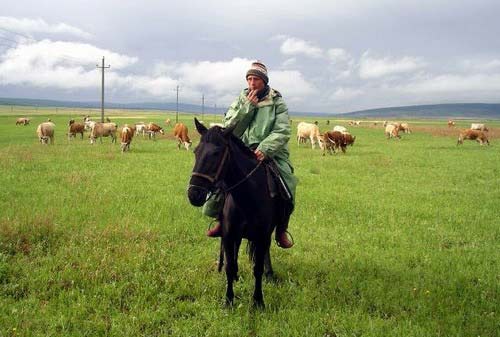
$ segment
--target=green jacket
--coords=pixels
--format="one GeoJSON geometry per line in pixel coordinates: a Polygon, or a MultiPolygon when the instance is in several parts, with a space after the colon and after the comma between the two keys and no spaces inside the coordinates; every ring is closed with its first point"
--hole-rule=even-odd
{"type": "Polygon", "coordinates": [[[291,134],[291,130],[289,120],[288,109],[281,95],[278,91],[271,89],[268,95],[255,106],[250,103],[247,98],[248,89],[244,89],[236,100],[231,105],[224,118],[224,126],[228,127],[237,124],[233,132],[237,136],[248,146],[258,144],[257,149],[276,161],[281,174],[291,193],[295,202],[295,192],[297,180],[293,174],[293,168],[289,159],[289,153],[288,144],[291,134]]]}

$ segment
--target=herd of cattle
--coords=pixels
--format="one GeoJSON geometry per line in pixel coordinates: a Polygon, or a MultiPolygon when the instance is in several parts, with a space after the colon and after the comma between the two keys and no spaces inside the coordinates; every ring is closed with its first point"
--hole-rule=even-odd
{"type": "MultiPolygon", "coordinates": [[[[89,132],[90,143],[94,144],[98,138],[102,141],[102,137],[110,137],[114,144],[119,137],[121,141],[121,151],[124,152],[130,149],[130,144],[134,136],[142,135],[143,138],[156,139],[156,133],[165,134],[163,128],[157,124],[140,122],[133,124],[126,124],[120,127],[107,118],[107,122],[102,123],[91,120],[89,116],[85,116],[82,122],[78,122],[73,119],[69,120],[67,136],[70,140],[80,134],[82,140],[85,131],[89,132]]],[[[313,123],[301,122],[297,124],[297,145],[305,143],[310,140],[313,150],[317,143],[324,155],[328,152],[332,154],[340,150],[345,154],[347,146],[355,144],[356,136],[352,136],[346,127],[337,125],[331,130],[321,133],[317,122],[313,123]]],[[[473,123],[469,129],[461,130],[458,138],[457,145],[463,144],[463,140],[476,140],[480,145],[489,144],[487,133],[488,129],[485,124],[473,123]]],[[[386,139],[396,138],[401,139],[400,133],[412,133],[409,124],[404,122],[383,122],[386,139]]],[[[55,124],[49,120],[38,125],[36,132],[41,144],[54,143],[54,136],[55,124]]],[[[188,151],[192,143],[188,135],[188,129],[184,123],[176,123],[173,129],[173,134],[178,143],[178,148],[184,147],[188,151]]],[[[31,119],[23,117],[16,120],[16,125],[29,125],[31,119]]],[[[350,126],[360,126],[360,121],[348,121],[350,126]]],[[[454,121],[448,120],[448,127],[455,127],[454,121]]],[[[167,118],[164,125],[171,126],[171,121],[167,118]]],[[[210,123],[211,127],[215,125],[222,125],[215,123],[210,123]]]]}
{"type": "MultiPolygon", "coordinates": [[[[130,149],[130,144],[134,136],[140,135],[144,138],[155,139],[157,133],[165,134],[163,128],[157,124],[140,122],[135,124],[125,124],[120,127],[107,118],[107,122],[98,122],[91,120],[89,116],[85,116],[82,122],[78,122],[73,119],[69,120],[67,136],[69,140],[76,137],[78,133],[83,141],[84,132],[89,132],[90,144],[94,144],[98,138],[102,144],[102,137],[110,137],[112,143],[116,143],[116,139],[119,138],[121,142],[121,151],[124,152],[130,149]]],[[[38,125],[36,133],[41,144],[54,144],[54,139],[55,125],[50,119],[38,125]]],[[[185,124],[181,123],[176,123],[173,129],[173,134],[178,143],[179,150],[182,144],[187,151],[192,143],[188,135],[188,130],[185,124]]],[[[16,125],[29,125],[30,120],[24,117],[16,119],[16,125]]],[[[166,126],[171,126],[171,122],[169,118],[165,122],[166,126]]]]}

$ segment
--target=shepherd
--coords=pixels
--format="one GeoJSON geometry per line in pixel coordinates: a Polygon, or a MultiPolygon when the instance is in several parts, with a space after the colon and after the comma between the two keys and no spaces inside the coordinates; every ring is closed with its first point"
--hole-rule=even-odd
{"type": "MultiPolygon", "coordinates": [[[[277,167],[280,182],[290,196],[291,203],[290,214],[293,210],[297,180],[293,174],[294,170],[290,161],[288,145],[291,133],[288,110],[280,92],[270,87],[267,68],[262,62],[257,61],[252,63],[246,74],[247,87],[241,92],[239,96],[231,105],[224,118],[224,126],[233,130],[233,134],[242,140],[254,153],[257,160],[261,162],[267,159],[277,167]]],[[[224,204],[225,197],[222,192],[211,196],[204,205],[203,213],[209,217],[218,218],[224,204]]],[[[287,232],[288,221],[276,227],[275,239],[280,248],[291,248],[294,242],[289,239],[287,232]]],[[[222,224],[218,220],[214,227],[207,232],[208,237],[220,237],[223,231],[222,224]]]]}

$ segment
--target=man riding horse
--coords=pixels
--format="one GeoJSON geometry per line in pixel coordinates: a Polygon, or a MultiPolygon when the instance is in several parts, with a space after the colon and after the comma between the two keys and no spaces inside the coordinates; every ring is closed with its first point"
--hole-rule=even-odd
{"type": "MultiPolygon", "coordinates": [[[[291,200],[291,208],[284,211],[292,213],[293,209],[297,180],[293,173],[293,169],[289,157],[288,143],[290,138],[291,132],[289,120],[288,109],[281,95],[277,90],[270,88],[268,84],[269,80],[266,66],[260,62],[253,62],[246,74],[246,78],[248,85],[231,105],[224,118],[224,127],[234,127],[233,134],[238,137],[253,150],[258,161],[273,160],[281,175],[279,181],[283,182],[291,200]]],[[[217,217],[224,203],[224,196],[214,194],[206,202],[203,208],[203,214],[213,218],[217,217]]],[[[275,238],[278,245],[283,248],[291,248],[294,244],[288,237],[287,233],[288,221],[276,228],[275,238]]],[[[223,229],[218,221],[214,227],[208,230],[207,235],[211,237],[220,237],[223,229]]]]}

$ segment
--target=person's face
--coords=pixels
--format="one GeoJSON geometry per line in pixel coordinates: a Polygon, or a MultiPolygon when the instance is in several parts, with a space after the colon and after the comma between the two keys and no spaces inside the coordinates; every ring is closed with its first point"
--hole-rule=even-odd
{"type": "Polygon", "coordinates": [[[258,91],[262,90],[265,86],[264,82],[260,77],[252,75],[250,75],[247,77],[247,81],[249,90],[258,90],[258,91]]]}

